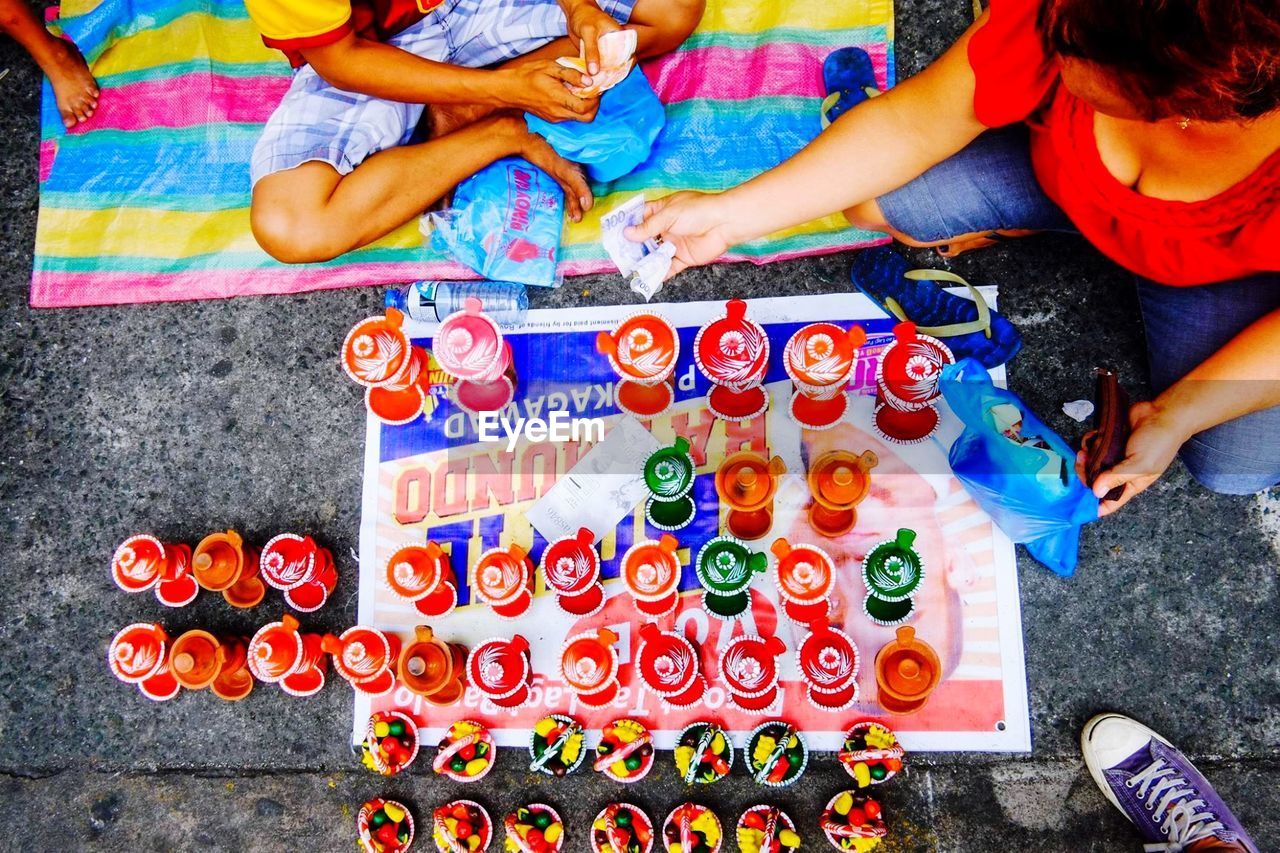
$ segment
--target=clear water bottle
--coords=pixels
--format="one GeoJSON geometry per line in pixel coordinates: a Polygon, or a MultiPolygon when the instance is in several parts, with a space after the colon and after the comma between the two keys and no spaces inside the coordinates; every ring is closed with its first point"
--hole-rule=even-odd
{"type": "Polygon", "coordinates": [[[525,284],[499,281],[420,281],[387,290],[384,306],[397,308],[416,321],[436,322],[461,309],[466,298],[474,296],[482,301],[484,312],[505,328],[516,328],[523,325],[529,305],[525,284]]]}

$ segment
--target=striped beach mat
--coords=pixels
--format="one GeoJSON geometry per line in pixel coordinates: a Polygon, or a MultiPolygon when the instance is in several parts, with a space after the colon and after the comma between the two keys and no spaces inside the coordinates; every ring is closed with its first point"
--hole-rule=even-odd
{"type": "MultiPolygon", "coordinates": [[[[30,302],[37,308],[214,298],[394,283],[427,278],[474,278],[468,270],[425,248],[415,223],[329,263],[292,266],[276,263],[258,247],[249,229],[249,158],[260,129],[287,89],[290,71],[280,54],[263,46],[240,0],[66,0],[58,24],[84,51],[103,89],[98,113],[87,125],[65,132],[46,82],[41,119],[41,197],[30,302]]],[[[561,257],[566,275],[612,271],[600,242],[599,216],[638,191],[652,198],[680,189],[722,190],[784,161],[818,133],[822,59],[838,46],[861,45],[871,52],[883,87],[894,79],[892,0],[710,0],[702,25],[678,51],[646,64],[644,71],[667,107],[668,121],[649,160],[631,175],[597,188],[598,204],[583,222],[566,226],[561,257]]],[[[841,217],[832,216],[737,247],[727,260],[762,262],[870,245],[880,236],[850,228],[841,217]]]]}

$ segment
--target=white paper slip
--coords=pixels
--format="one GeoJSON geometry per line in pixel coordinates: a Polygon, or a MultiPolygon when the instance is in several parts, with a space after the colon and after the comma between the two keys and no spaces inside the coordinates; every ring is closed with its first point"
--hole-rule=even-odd
{"type": "Polygon", "coordinates": [[[636,507],[646,494],[643,473],[644,461],[661,446],[638,420],[626,415],[567,473],[563,476],[526,512],[526,518],[548,542],[575,534],[582,526],[596,532],[598,539],[603,532],[614,530],[617,524],[636,507]]]}

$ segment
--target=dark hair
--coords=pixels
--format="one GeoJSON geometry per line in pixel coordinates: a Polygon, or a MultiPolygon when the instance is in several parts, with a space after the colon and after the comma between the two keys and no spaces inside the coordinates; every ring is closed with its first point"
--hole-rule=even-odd
{"type": "Polygon", "coordinates": [[[1179,116],[1209,121],[1256,118],[1280,107],[1280,0],[1041,0],[1037,24],[1048,54],[1079,59],[1115,72],[1120,90],[1151,119],[1179,116]]]}

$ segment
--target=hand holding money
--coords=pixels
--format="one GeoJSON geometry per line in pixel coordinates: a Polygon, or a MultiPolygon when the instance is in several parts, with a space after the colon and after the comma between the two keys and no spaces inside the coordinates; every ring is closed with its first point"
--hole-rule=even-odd
{"type": "Polygon", "coordinates": [[[628,280],[632,290],[644,296],[647,302],[660,289],[669,272],[676,249],[675,244],[664,243],[652,238],[637,242],[628,238],[625,233],[629,227],[638,226],[644,219],[645,200],[643,195],[636,195],[601,218],[602,242],[604,247],[620,271],[628,280]]]}
{"type": "MultiPolygon", "coordinates": [[[[598,31],[595,24],[583,24],[583,30],[578,36],[580,55],[576,57],[561,57],[557,61],[560,65],[580,72],[591,79],[587,86],[568,86],[575,95],[583,98],[596,97],[621,82],[630,72],[634,64],[634,55],[637,45],[637,34],[635,30],[615,29],[598,36],[592,41],[590,34],[598,31]],[[593,63],[598,66],[595,72],[591,70],[593,63]]],[[[616,27],[614,20],[596,9],[596,13],[605,17],[616,27]]]]}

